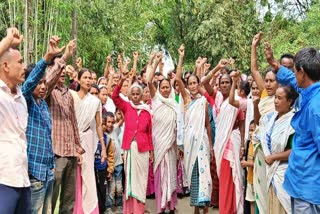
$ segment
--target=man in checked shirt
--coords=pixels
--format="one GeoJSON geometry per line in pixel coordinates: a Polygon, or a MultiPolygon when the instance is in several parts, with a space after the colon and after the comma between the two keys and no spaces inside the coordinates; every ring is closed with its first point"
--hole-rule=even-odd
{"type": "MultiPolygon", "coordinates": [[[[57,200],[60,192],[60,202],[59,213],[72,213],[75,200],[76,177],[77,165],[77,157],[81,160],[81,155],[85,152],[80,145],[80,141],[76,118],[75,115],[74,102],[71,94],[66,86],[64,85],[66,72],[65,67],[67,61],[72,56],[72,52],[69,54],[67,50],[62,57],[56,57],[52,66],[48,67],[48,73],[46,79],[48,87],[47,97],[46,100],[49,106],[52,120],[52,136],[53,150],[55,155],[56,167],[54,175],[54,182],[52,200],[52,212],[54,212],[57,200]]],[[[73,46],[75,50],[75,44],[73,46]]]]}
{"type": "MultiPolygon", "coordinates": [[[[52,147],[51,132],[51,119],[47,103],[43,100],[46,92],[46,82],[44,77],[47,66],[53,59],[58,54],[65,48],[58,48],[59,37],[53,35],[50,39],[48,50],[44,57],[36,64],[31,64],[27,67],[25,75],[26,80],[22,87],[22,91],[27,103],[29,116],[28,117],[28,124],[26,133],[28,146],[27,148],[28,160],[28,170],[31,186],[31,213],[35,213],[39,214],[44,213],[51,213],[51,205],[53,185],[53,179],[55,164],[55,160],[52,147]]],[[[66,52],[72,49],[69,44],[66,52]]]]}

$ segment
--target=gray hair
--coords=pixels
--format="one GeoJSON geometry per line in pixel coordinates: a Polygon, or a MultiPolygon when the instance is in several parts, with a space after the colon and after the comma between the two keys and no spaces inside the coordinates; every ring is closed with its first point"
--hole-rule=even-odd
{"type": "Polygon", "coordinates": [[[132,91],[134,88],[138,88],[140,91],[141,97],[143,94],[143,90],[142,86],[136,83],[135,83],[133,84],[132,84],[129,90],[129,95],[133,94],[132,93],[132,91]]]}

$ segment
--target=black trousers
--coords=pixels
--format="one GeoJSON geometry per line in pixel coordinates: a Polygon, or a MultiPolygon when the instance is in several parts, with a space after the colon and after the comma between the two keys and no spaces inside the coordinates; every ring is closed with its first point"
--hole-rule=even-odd
{"type": "Polygon", "coordinates": [[[106,203],[107,185],[107,169],[103,170],[99,170],[95,169],[95,175],[97,190],[98,201],[99,207],[99,212],[102,214],[103,214],[106,209],[106,203]]]}

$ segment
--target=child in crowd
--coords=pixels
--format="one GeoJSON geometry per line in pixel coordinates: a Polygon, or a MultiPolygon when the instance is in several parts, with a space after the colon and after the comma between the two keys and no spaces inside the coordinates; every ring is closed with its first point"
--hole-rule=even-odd
{"type": "Polygon", "coordinates": [[[110,137],[106,134],[107,130],[107,115],[105,112],[102,116],[102,127],[104,134],[104,139],[105,145],[107,149],[107,162],[101,163],[101,153],[102,147],[100,143],[101,142],[98,142],[97,149],[95,155],[95,161],[94,165],[95,169],[95,174],[97,190],[99,206],[99,209],[100,213],[105,213],[103,212],[107,209],[105,205],[107,200],[106,198],[107,192],[106,193],[107,189],[108,180],[110,181],[112,177],[112,174],[114,170],[115,157],[114,156],[114,146],[112,141],[110,137]]]}
{"type": "Polygon", "coordinates": [[[111,112],[107,112],[106,115],[106,129],[105,131],[107,135],[111,140],[113,145],[114,145],[114,158],[115,164],[113,176],[112,178],[109,178],[108,185],[108,195],[106,203],[107,213],[113,213],[112,211],[112,207],[115,206],[117,207],[116,213],[123,213],[123,186],[122,182],[123,164],[121,145],[121,143],[118,136],[119,136],[117,132],[114,128],[115,124],[115,117],[113,113],[111,112]]]}
{"type": "Polygon", "coordinates": [[[254,157],[254,148],[252,142],[252,135],[256,128],[256,126],[253,120],[250,122],[249,131],[249,138],[247,148],[247,155],[246,160],[242,160],[241,162],[241,166],[244,168],[248,167],[247,168],[247,179],[246,198],[245,196],[246,201],[250,202],[250,213],[253,214],[255,213],[255,196],[253,186],[253,177],[254,157]]]}

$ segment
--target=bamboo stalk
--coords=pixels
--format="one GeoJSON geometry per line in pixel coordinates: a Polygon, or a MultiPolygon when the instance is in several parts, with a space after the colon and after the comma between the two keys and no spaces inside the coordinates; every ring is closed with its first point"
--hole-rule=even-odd
{"type": "MultiPolygon", "coordinates": [[[[24,37],[25,41],[28,41],[28,0],[25,0],[24,3],[24,9],[23,7],[24,11],[23,22],[24,33],[24,37]]],[[[26,64],[28,64],[28,42],[24,42],[23,45],[24,43],[24,51],[23,49],[24,55],[24,59],[26,64]]]]}
{"type": "Polygon", "coordinates": [[[12,10],[10,1],[12,0],[8,0],[9,12],[9,13],[10,26],[13,26],[13,21],[12,18],[13,20],[12,14],[12,10]]]}
{"type": "Polygon", "coordinates": [[[35,27],[35,31],[34,29],[35,35],[35,58],[37,62],[38,60],[38,22],[39,24],[38,15],[38,11],[39,7],[38,9],[39,4],[38,0],[36,0],[35,13],[35,22],[36,20],[35,27]]]}

